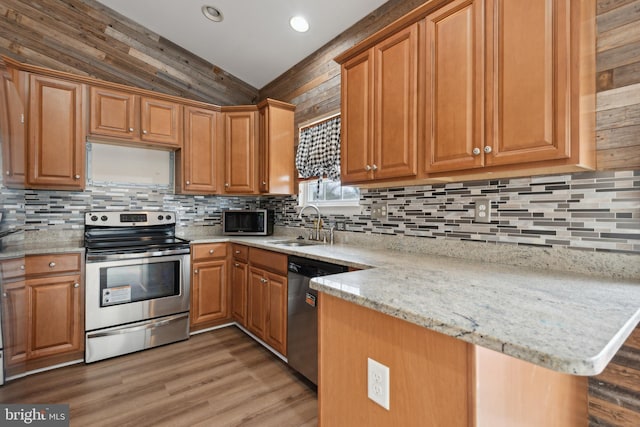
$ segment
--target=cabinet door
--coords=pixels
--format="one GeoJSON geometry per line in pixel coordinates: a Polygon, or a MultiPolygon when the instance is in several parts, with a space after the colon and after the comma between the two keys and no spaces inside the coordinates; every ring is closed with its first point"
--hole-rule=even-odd
{"type": "Polygon", "coordinates": [[[484,104],[483,67],[484,49],[483,0],[458,0],[428,16],[425,21],[426,53],[426,118],[425,126],[426,148],[423,161],[424,172],[452,171],[483,166],[483,114],[484,104]]]}
{"type": "Polygon", "coordinates": [[[3,69],[0,72],[0,125],[3,165],[3,182],[6,187],[23,188],[25,181],[25,156],[24,107],[17,88],[12,76],[7,70],[3,69]]]}
{"type": "Polygon", "coordinates": [[[268,273],[266,273],[267,283],[267,293],[265,303],[267,306],[267,320],[265,332],[265,342],[286,357],[287,327],[287,277],[268,273]]]}
{"type": "Polygon", "coordinates": [[[256,112],[252,111],[246,112],[225,112],[225,192],[230,193],[255,193],[257,189],[256,180],[256,112]]]}
{"type": "Polygon", "coordinates": [[[32,359],[74,351],[82,350],[84,343],[83,334],[84,330],[83,313],[83,298],[79,275],[71,275],[27,280],[27,288],[29,298],[27,344],[27,359],[32,359]]]}
{"type": "Polygon", "coordinates": [[[242,325],[246,327],[247,319],[247,295],[248,267],[247,263],[234,261],[232,265],[231,274],[231,314],[234,319],[242,325]]]}
{"type": "Polygon", "coordinates": [[[27,345],[26,345],[28,314],[27,298],[28,299],[25,283],[24,281],[20,281],[3,285],[2,311],[4,355],[7,367],[26,362],[27,345]]]}
{"type": "Polygon", "coordinates": [[[492,152],[486,156],[485,162],[488,166],[565,158],[570,156],[570,108],[579,108],[571,105],[571,90],[569,86],[570,62],[570,0],[546,1],[506,0],[487,0],[487,13],[489,18],[487,25],[487,58],[494,58],[488,65],[487,117],[488,121],[487,139],[492,141],[492,152]]]}
{"type": "Polygon", "coordinates": [[[28,183],[31,187],[40,188],[84,189],[85,142],[83,101],[85,89],[84,85],[48,77],[30,75],[29,132],[28,155],[28,183]]]}
{"type": "Polygon", "coordinates": [[[259,153],[258,157],[259,165],[259,175],[258,180],[260,193],[264,193],[289,195],[294,193],[294,160],[295,156],[294,149],[294,106],[272,100],[268,100],[269,104],[259,110],[259,153]]]}
{"type": "Polygon", "coordinates": [[[263,339],[265,334],[265,329],[267,308],[265,301],[267,289],[266,284],[265,273],[263,270],[252,267],[249,268],[249,282],[247,311],[247,328],[258,337],[263,339]]]}
{"type": "Polygon", "coordinates": [[[90,134],[94,135],[116,137],[122,139],[135,139],[139,136],[140,130],[136,121],[136,96],[130,93],[95,87],[91,87],[90,92],[90,134]]]}
{"type": "Polygon", "coordinates": [[[342,65],[341,80],[341,94],[342,98],[341,105],[342,122],[341,133],[341,179],[342,183],[360,182],[368,180],[372,176],[371,167],[373,160],[372,144],[373,140],[373,120],[372,116],[373,110],[373,68],[372,51],[368,50],[346,62],[342,65]]]}
{"type": "Polygon", "coordinates": [[[180,147],[182,142],[182,106],[178,104],[166,101],[145,97],[141,97],[141,140],[171,146],[180,147]]]}
{"type": "Polygon", "coordinates": [[[216,117],[219,113],[209,110],[190,107],[185,107],[185,136],[182,150],[179,154],[180,166],[179,176],[176,181],[180,183],[180,190],[185,193],[197,193],[211,194],[217,192],[216,171],[215,166],[217,162],[216,117]]]}
{"type": "Polygon", "coordinates": [[[221,319],[228,317],[227,292],[227,273],[226,275],[227,264],[226,259],[193,264],[192,279],[192,287],[191,326],[221,319]]]}
{"type": "Polygon", "coordinates": [[[415,24],[392,36],[374,47],[374,58],[375,62],[374,79],[375,94],[374,99],[374,160],[372,166],[375,179],[383,179],[415,176],[417,172],[417,102],[418,24],[415,24]]]}

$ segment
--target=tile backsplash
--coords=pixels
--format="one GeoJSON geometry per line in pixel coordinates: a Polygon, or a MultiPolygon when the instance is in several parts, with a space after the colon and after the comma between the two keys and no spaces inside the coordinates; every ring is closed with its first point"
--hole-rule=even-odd
{"type": "MultiPolygon", "coordinates": [[[[343,221],[348,232],[382,235],[402,235],[429,238],[554,247],[565,247],[586,250],[640,253],[640,171],[616,171],[493,180],[379,189],[361,189],[362,213],[357,215],[323,215],[326,224],[343,221]],[[488,197],[492,202],[492,222],[488,224],[474,223],[475,200],[488,197]],[[387,201],[389,215],[386,220],[372,220],[370,216],[372,202],[387,201]]],[[[298,219],[296,197],[239,197],[174,195],[172,191],[122,186],[113,187],[94,185],[81,192],[0,189],[2,200],[0,206],[5,212],[3,223],[13,225],[24,223],[27,230],[81,230],[84,224],[84,212],[88,210],[126,209],[168,210],[177,212],[179,226],[215,226],[221,224],[220,210],[228,208],[270,208],[276,211],[276,225],[311,228],[309,217],[298,219]]]]}

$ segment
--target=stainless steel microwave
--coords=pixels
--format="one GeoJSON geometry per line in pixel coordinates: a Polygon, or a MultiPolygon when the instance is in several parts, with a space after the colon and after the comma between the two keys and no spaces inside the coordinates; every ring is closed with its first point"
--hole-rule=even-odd
{"type": "Polygon", "coordinates": [[[255,209],[253,210],[222,210],[222,217],[223,235],[241,235],[264,236],[273,234],[274,220],[274,210],[255,209]]]}

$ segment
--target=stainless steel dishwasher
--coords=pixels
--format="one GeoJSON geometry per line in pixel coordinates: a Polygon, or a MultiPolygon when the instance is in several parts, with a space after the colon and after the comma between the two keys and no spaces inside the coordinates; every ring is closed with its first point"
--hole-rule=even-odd
{"type": "Polygon", "coordinates": [[[310,278],[345,272],[349,271],[347,267],[289,255],[288,262],[288,321],[287,356],[289,365],[312,382],[317,385],[318,369],[318,358],[317,351],[318,347],[317,320],[317,292],[309,287],[310,278]]]}

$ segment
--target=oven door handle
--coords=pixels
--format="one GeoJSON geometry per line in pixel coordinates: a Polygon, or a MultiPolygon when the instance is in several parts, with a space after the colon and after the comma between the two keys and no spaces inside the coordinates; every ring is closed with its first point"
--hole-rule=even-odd
{"type": "Polygon", "coordinates": [[[188,316],[186,314],[174,316],[170,318],[157,321],[152,321],[146,324],[130,327],[132,326],[124,326],[104,331],[87,334],[87,338],[97,338],[131,333],[143,330],[148,330],[155,329],[159,327],[167,325],[188,316]]]}

